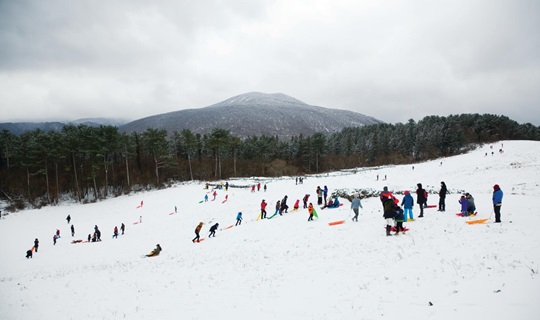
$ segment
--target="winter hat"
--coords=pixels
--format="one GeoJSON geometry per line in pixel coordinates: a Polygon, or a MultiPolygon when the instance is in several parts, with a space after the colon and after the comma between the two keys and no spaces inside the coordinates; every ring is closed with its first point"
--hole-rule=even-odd
{"type": "Polygon", "coordinates": [[[407,190],[403,193],[406,195],[410,193],[409,190],[407,190]]]}
{"type": "Polygon", "coordinates": [[[383,191],[387,192],[388,191],[388,187],[386,186],[384,186],[383,189],[383,191]]]}
{"type": "Polygon", "coordinates": [[[422,184],[420,183],[419,183],[416,185],[420,188],[422,188],[422,184]]]}
{"type": "Polygon", "coordinates": [[[493,187],[493,189],[497,191],[498,190],[500,189],[499,185],[497,184],[496,183],[493,187]]]}

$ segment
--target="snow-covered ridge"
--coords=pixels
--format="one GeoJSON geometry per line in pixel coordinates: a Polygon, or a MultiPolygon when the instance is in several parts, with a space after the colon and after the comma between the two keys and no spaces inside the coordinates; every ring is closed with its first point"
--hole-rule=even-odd
{"type": "Polygon", "coordinates": [[[253,92],[236,96],[205,108],[182,110],[148,117],[131,122],[121,127],[123,131],[130,132],[134,131],[141,132],[149,128],[165,129],[170,132],[188,129],[196,133],[209,133],[216,128],[228,129],[234,135],[244,137],[265,135],[286,138],[299,135],[310,135],[317,132],[330,133],[339,131],[346,127],[352,127],[370,124],[381,123],[379,120],[356,112],[312,106],[301,101],[281,93],[268,94],[253,92]]]}

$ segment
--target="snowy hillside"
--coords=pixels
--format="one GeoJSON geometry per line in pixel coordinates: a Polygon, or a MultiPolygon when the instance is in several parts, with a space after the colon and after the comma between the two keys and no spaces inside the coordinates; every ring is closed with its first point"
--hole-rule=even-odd
{"type": "MultiPolygon", "coordinates": [[[[202,183],[181,184],[169,189],[126,196],[88,205],[64,205],[10,214],[0,220],[0,319],[376,319],[537,319],[540,312],[540,240],[537,196],[540,192],[540,142],[522,141],[505,141],[491,146],[486,145],[468,154],[408,166],[393,166],[307,177],[303,185],[296,185],[294,178],[230,180],[233,185],[267,184],[268,192],[237,188],[217,192],[217,200],[200,203],[206,193],[202,183]],[[317,210],[320,218],[308,223],[306,208],[269,219],[256,221],[262,198],[269,203],[267,211],[271,216],[275,202],[288,194],[290,207],[306,193],[311,194],[310,202],[316,203],[315,188],[326,184],[330,190],[381,189],[386,185],[392,191],[414,190],[419,181],[429,190],[438,191],[439,181],[445,181],[449,189],[446,213],[426,208],[425,217],[404,224],[411,229],[405,234],[386,238],[380,200],[376,198],[364,199],[358,224],[351,221],[350,203],[342,198],[343,206],[337,209],[317,210]],[[467,191],[475,197],[478,214],[475,218],[457,217],[459,195],[467,191]],[[491,197],[493,184],[499,184],[504,192],[501,224],[493,223],[491,197]],[[85,239],[95,225],[103,232],[102,242],[70,244],[73,239],[85,239]],[[198,222],[205,222],[201,236],[207,239],[197,244],[191,242],[198,222]],[[40,238],[40,247],[31,260],[25,258],[25,252],[32,247],[34,238],[40,238]],[[127,226],[125,235],[112,239],[113,228],[123,222],[127,226]],[[159,243],[164,251],[157,257],[141,258],[159,243]],[[216,237],[208,240],[208,229],[215,221],[221,224],[216,237]],[[238,210],[245,214],[241,226],[225,229],[234,224],[238,210]],[[72,238],[65,217],[70,214],[76,233],[72,238]],[[469,225],[464,221],[489,217],[488,223],[469,225]],[[58,228],[62,238],[53,246],[53,235],[58,228]],[[346,219],[344,224],[331,226],[327,223],[346,219]]],[[[429,204],[436,204],[439,196],[430,193],[429,204]]]]}
{"type": "Polygon", "coordinates": [[[215,128],[227,129],[234,135],[242,137],[263,135],[272,136],[276,135],[285,138],[302,134],[309,135],[319,132],[324,133],[331,133],[339,131],[346,127],[353,127],[382,122],[378,120],[356,112],[312,106],[281,93],[271,94],[253,92],[236,96],[208,107],[197,109],[182,110],[148,117],[131,122],[121,127],[122,132],[142,132],[148,128],[166,129],[170,132],[188,129],[196,133],[209,133],[215,128]]]}

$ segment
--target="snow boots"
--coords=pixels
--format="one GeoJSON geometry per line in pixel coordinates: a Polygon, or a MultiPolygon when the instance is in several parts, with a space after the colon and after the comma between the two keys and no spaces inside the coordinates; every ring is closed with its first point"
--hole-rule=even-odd
{"type": "Polygon", "coordinates": [[[386,236],[391,236],[391,227],[392,226],[388,225],[386,227],[386,236]]]}

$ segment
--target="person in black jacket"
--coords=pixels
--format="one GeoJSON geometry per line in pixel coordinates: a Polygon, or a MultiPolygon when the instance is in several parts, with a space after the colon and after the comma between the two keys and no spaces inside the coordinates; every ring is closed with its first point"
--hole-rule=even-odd
{"type": "Polygon", "coordinates": [[[417,197],[417,204],[419,204],[420,210],[419,218],[423,217],[423,213],[424,205],[425,204],[427,200],[426,197],[426,193],[424,189],[422,188],[422,184],[418,182],[417,187],[418,187],[416,191],[417,197]]]}
{"type": "Polygon", "coordinates": [[[36,238],[34,242],[34,250],[37,254],[39,245],[39,240],[36,238]]]}
{"type": "Polygon", "coordinates": [[[393,198],[389,197],[383,200],[384,213],[383,216],[386,221],[387,225],[386,226],[386,234],[387,236],[391,236],[391,228],[394,221],[395,216],[396,212],[396,208],[395,203],[393,198]]]}
{"type": "Polygon", "coordinates": [[[215,233],[218,227],[219,227],[219,223],[214,224],[212,227],[211,227],[209,231],[210,231],[209,237],[213,237],[211,236],[215,237],[215,233]]]}
{"type": "Polygon", "coordinates": [[[439,207],[438,211],[444,212],[445,210],[445,200],[447,192],[447,188],[445,182],[442,181],[441,183],[441,187],[439,193],[439,207]]]}
{"type": "Polygon", "coordinates": [[[288,212],[288,208],[289,208],[287,204],[287,201],[288,197],[289,196],[285,195],[281,202],[280,214],[284,213],[283,212],[287,213],[288,212]]]}

